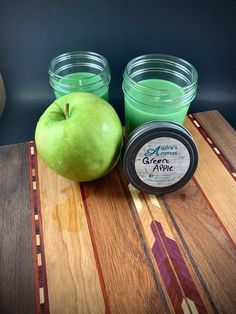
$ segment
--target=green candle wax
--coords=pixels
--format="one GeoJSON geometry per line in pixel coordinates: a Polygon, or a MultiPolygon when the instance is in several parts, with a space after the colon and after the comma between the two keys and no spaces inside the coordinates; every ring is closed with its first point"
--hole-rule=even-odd
{"type": "Polygon", "coordinates": [[[60,84],[61,88],[54,89],[54,91],[56,98],[58,98],[67,94],[75,92],[89,92],[97,95],[105,99],[106,100],[108,100],[108,85],[104,85],[104,83],[98,75],[92,73],[86,72],[74,72],[76,73],[71,73],[66,75],[60,79],[60,84]]]}
{"type": "Polygon", "coordinates": [[[181,124],[183,123],[189,107],[189,104],[187,104],[183,101],[183,97],[185,94],[182,88],[176,84],[172,82],[166,80],[158,79],[148,79],[137,82],[144,87],[141,92],[140,89],[130,89],[129,93],[125,93],[125,112],[126,128],[126,132],[129,133],[134,129],[143,123],[156,120],[159,121],[170,121],[175,122],[181,124]],[[148,87],[148,92],[144,89],[148,87]],[[155,93],[155,96],[152,94],[155,93]]]}

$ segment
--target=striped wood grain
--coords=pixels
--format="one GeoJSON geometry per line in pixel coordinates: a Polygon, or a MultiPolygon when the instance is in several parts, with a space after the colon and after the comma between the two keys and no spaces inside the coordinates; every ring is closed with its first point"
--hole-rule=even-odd
{"type": "MultiPolygon", "coordinates": [[[[167,219],[162,198],[154,195],[145,194],[136,190],[137,194],[131,193],[132,200],[141,224],[144,236],[148,245],[156,265],[156,270],[160,278],[166,294],[170,302],[175,313],[187,313],[191,313],[191,309],[192,303],[197,309],[197,313],[211,313],[211,308],[209,302],[204,297],[204,291],[201,291],[201,287],[198,283],[196,276],[193,271],[189,270],[189,267],[179,248],[176,243],[174,235],[170,227],[171,225],[167,219]],[[139,208],[137,208],[137,199],[139,199],[140,204],[139,208]]],[[[128,184],[129,190],[134,191],[134,188],[129,185],[128,184]]]]}
{"type": "Polygon", "coordinates": [[[216,218],[204,196],[200,193],[198,185],[192,180],[183,188],[179,191],[163,196],[164,208],[169,216],[172,224],[172,229],[180,246],[191,263],[193,268],[204,291],[206,297],[211,305],[213,312],[230,313],[234,313],[236,305],[235,293],[236,285],[236,274],[235,270],[236,254],[235,248],[219,222],[216,218]]]}
{"type": "Polygon", "coordinates": [[[114,171],[101,179],[91,182],[82,184],[81,186],[88,209],[94,233],[102,268],[110,306],[112,313],[167,313],[170,311],[159,280],[138,225],[134,218],[130,201],[126,199],[126,194],[115,169],[114,171]]]}
{"type": "Polygon", "coordinates": [[[199,164],[196,172],[195,177],[197,181],[210,203],[222,223],[229,234],[233,242],[236,243],[236,234],[235,230],[236,220],[236,191],[235,182],[232,176],[230,176],[228,170],[223,166],[221,161],[213,151],[207,142],[200,133],[190,120],[188,117],[185,121],[185,125],[192,135],[197,145],[200,152],[199,160],[199,164]]]}

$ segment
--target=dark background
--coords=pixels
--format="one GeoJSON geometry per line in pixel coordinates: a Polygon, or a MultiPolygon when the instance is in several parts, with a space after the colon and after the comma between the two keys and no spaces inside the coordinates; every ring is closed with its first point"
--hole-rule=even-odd
{"type": "Polygon", "coordinates": [[[213,109],[219,110],[232,126],[236,126],[236,1],[196,1],[186,0],[182,1],[138,0],[88,0],[84,1],[60,0],[43,1],[29,0],[0,0],[0,68],[5,84],[7,96],[6,110],[0,121],[0,145],[25,141],[33,138],[36,121],[48,105],[53,101],[54,97],[48,81],[48,66],[51,59],[65,51],[86,50],[97,52],[105,56],[108,60],[111,68],[112,80],[110,88],[110,99],[123,121],[123,96],[121,86],[124,67],[130,59],[145,53],[164,53],[174,55],[187,60],[197,68],[199,75],[199,87],[197,97],[190,107],[190,112],[203,111],[213,109]]]}

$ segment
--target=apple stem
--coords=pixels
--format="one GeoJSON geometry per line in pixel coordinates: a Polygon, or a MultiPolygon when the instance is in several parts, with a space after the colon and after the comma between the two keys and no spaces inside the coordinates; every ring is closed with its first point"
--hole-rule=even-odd
{"type": "Polygon", "coordinates": [[[66,103],[65,106],[65,116],[67,120],[69,117],[69,103],[66,103]]]}

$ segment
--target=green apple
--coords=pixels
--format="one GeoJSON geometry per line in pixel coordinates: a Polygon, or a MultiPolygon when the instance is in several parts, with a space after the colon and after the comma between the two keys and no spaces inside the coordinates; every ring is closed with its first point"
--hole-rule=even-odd
{"type": "Polygon", "coordinates": [[[66,95],[54,101],[46,110],[40,118],[37,124],[35,134],[35,140],[38,153],[48,166],[61,176],[80,182],[93,180],[105,175],[115,166],[119,158],[122,144],[122,126],[119,118],[116,112],[108,102],[93,94],[79,92],[66,95]]]}

